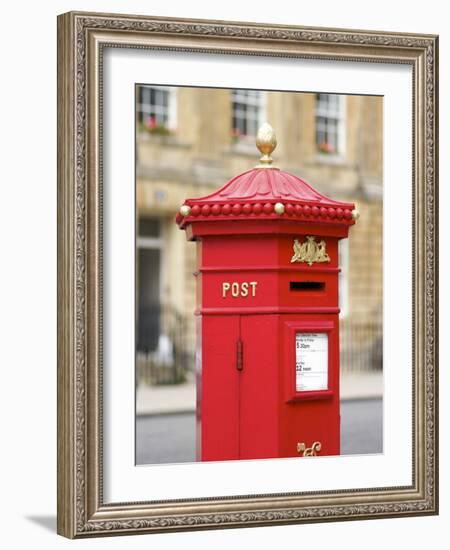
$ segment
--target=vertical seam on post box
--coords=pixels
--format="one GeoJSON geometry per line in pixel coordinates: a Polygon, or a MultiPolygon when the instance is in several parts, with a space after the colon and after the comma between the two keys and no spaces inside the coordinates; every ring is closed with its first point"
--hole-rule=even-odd
{"type": "MultiPolygon", "coordinates": [[[[238,459],[241,459],[241,397],[242,387],[241,378],[242,370],[237,370],[238,382],[237,380],[238,386],[238,402],[237,406],[238,410],[237,409],[238,423],[238,459]]],[[[242,343],[242,315],[238,315],[238,342],[241,341],[242,343]]]]}

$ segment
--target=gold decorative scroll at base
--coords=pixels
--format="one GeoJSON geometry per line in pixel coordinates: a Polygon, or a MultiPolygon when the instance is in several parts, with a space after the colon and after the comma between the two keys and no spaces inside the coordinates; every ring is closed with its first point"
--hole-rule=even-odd
{"type": "Polygon", "coordinates": [[[297,444],[297,452],[303,456],[304,457],[313,456],[317,456],[318,454],[321,450],[321,444],[318,440],[312,444],[312,446],[308,448],[304,442],[301,442],[297,444]]]}

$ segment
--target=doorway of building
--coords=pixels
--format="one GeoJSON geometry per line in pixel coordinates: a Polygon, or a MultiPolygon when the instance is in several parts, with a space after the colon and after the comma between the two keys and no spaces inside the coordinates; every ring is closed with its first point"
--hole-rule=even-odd
{"type": "Polygon", "coordinates": [[[139,231],[137,241],[137,268],[138,278],[137,283],[138,287],[137,300],[137,351],[147,353],[157,350],[159,337],[161,330],[161,260],[162,250],[161,225],[160,220],[152,218],[140,218],[139,223],[139,231]]]}

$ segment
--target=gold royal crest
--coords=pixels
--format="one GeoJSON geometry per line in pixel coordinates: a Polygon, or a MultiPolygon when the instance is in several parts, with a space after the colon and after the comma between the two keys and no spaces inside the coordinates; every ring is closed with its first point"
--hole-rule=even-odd
{"type": "Polygon", "coordinates": [[[326,244],[324,239],[317,243],[314,236],[307,236],[306,241],[300,244],[298,239],[295,239],[293,246],[294,254],[291,259],[291,263],[299,262],[300,263],[306,263],[311,266],[314,263],[330,262],[330,258],[326,251],[326,244]]]}

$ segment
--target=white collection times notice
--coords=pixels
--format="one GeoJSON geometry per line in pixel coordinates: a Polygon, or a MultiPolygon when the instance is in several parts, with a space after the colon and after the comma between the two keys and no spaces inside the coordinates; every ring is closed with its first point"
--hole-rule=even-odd
{"type": "Polygon", "coordinates": [[[296,392],[324,390],[328,389],[328,333],[296,333],[296,392]]]}

